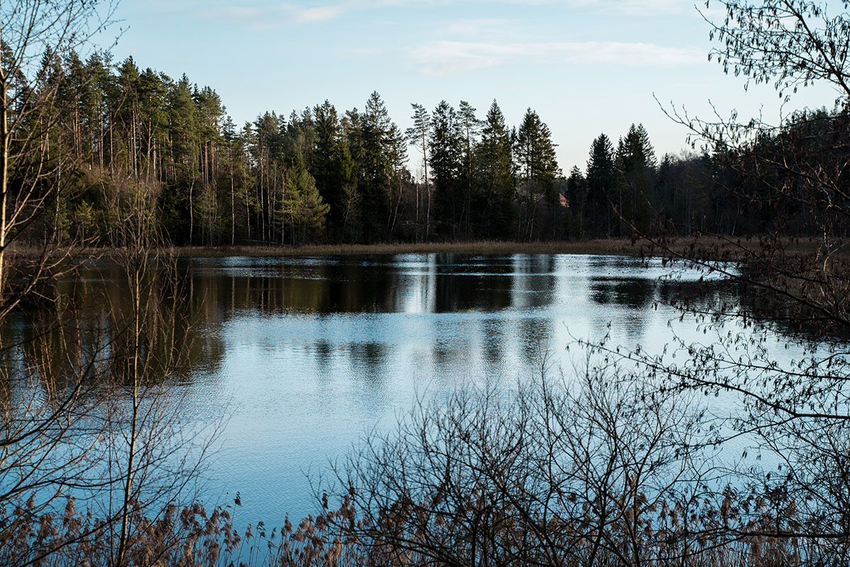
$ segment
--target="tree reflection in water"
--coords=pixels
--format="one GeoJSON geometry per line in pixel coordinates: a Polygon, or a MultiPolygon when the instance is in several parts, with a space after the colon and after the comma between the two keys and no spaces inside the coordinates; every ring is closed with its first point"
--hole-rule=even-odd
{"type": "MultiPolygon", "coordinates": [[[[189,346],[184,373],[168,375],[174,386],[186,389],[185,418],[202,422],[225,406],[232,413],[222,437],[222,449],[210,464],[210,493],[213,500],[241,491],[244,521],[279,523],[286,512],[296,517],[313,511],[309,482],[304,474],[340,455],[368,429],[387,425],[418,398],[448,392],[459,385],[503,379],[508,385],[529,370],[546,347],[557,353],[554,364],[571,364],[564,349],[574,337],[587,338],[611,333],[614,341],[629,347],[662,348],[670,334],[666,324],[680,313],[667,305],[684,297],[700,301],[747,305],[739,291],[717,282],[701,282],[695,273],[657,281],[667,270],[658,262],[619,257],[531,255],[475,256],[444,254],[310,258],[183,258],[177,264],[179,297],[164,287],[156,308],[174,313],[172,332],[177,343],[189,346]]],[[[130,309],[121,270],[106,260],[85,264],[76,276],[54,282],[49,301],[28,305],[2,329],[4,345],[23,341],[43,331],[52,342],[53,365],[85,353],[87,342],[63,341],[61,333],[73,327],[89,344],[106,339],[121,349],[121,336],[110,336],[109,311],[130,309]],[[62,352],[65,345],[79,345],[80,353],[62,352]],[[44,324],[56,320],[65,321],[64,330],[44,324]]],[[[694,324],[684,321],[674,330],[681,334],[696,333],[694,324]]],[[[6,356],[6,364],[16,364],[16,357],[33,355],[25,350],[6,356]]]]}

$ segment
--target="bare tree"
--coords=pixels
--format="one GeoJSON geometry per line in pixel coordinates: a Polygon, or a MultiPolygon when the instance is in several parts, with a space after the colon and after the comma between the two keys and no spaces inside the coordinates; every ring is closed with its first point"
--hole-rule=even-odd
{"type": "Polygon", "coordinates": [[[730,396],[738,410],[726,416],[716,442],[733,438],[758,450],[771,465],[748,462],[729,472],[730,483],[737,487],[730,501],[755,503],[727,533],[742,540],[764,537],[775,548],[778,563],[846,561],[850,541],[847,470],[848,424],[850,420],[850,354],[846,349],[850,320],[850,266],[845,248],[850,224],[850,172],[847,168],[850,126],[850,17],[846,0],[829,5],[803,0],[723,0],[718,3],[725,13],[719,23],[706,16],[717,46],[710,55],[726,73],[743,76],[748,84],[771,84],[787,104],[798,90],[814,85],[831,86],[836,96],[832,109],[799,111],[771,123],[762,116],[742,121],[734,111],[725,117],[717,110],[711,119],[698,118],[675,106],[664,107],[670,117],[690,130],[690,144],[710,153],[721,174],[712,181],[724,187],[727,200],[752,212],[768,212],[773,223],[755,238],[697,234],[688,247],[630,225],[633,232],[649,241],[652,250],[699,268],[742,291],[731,296],[742,301],[697,301],[682,297],[678,305],[703,323],[714,339],[700,344],[678,339],[665,350],[684,354],[684,361],[672,362],[670,356],[591,345],[666,378],[665,390],[730,396]],[[799,351],[793,358],[776,356],[787,345],[799,351]]]}
{"type": "Polygon", "coordinates": [[[119,272],[120,300],[114,303],[108,289],[104,289],[103,301],[111,306],[105,320],[95,320],[64,298],[52,324],[32,325],[43,336],[39,340],[22,337],[17,349],[8,348],[2,376],[5,385],[0,432],[0,559],[4,564],[25,565],[42,563],[75,564],[84,556],[95,564],[124,565],[148,563],[150,554],[167,556],[184,543],[182,531],[175,526],[166,529],[176,510],[198,505],[194,488],[202,463],[218,429],[187,426],[182,414],[184,408],[174,381],[183,381],[192,369],[187,297],[174,261],[154,253],[158,239],[152,228],[154,207],[150,196],[140,191],[122,219],[124,247],[111,256],[119,272]]]}
{"type": "Polygon", "coordinates": [[[505,394],[505,390],[462,391],[419,407],[391,433],[373,435],[336,469],[344,507],[351,511],[339,517],[338,529],[364,546],[372,564],[451,565],[575,565],[707,564],[743,551],[721,529],[720,503],[707,487],[719,475],[704,452],[702,418],[680,395],[661,395],[649,375],[631,373],[627,368],[595,363],[568,379],[550,372],[505,394]]]}
{"type": "MultiPolygon", "coordinates": [[[[773,213],[773,226],[757,239],[702,234],[684,251],[662,238],[642,235],[670,257],[682,259],[706,271],[746,286],[760,297],[744,306],[747,314],[771,321],[787,334],[827,341],[807,347],[806,356],[784,366],[765,358],[764,335],[749,336],[743,344],[740,336],[733,336],[705,348],[693,348],[689,362],[672,374],[683,382],[740,393],[753,403],[753,410],[775,414],[769,425],[797,419],[832,419],[842,422],[850,419],[849,371],[841,341],[850,328],[850,268],[843,245],[850,228],[850,173],[846,168],[850,144],[848,102],[850,23],[846,2],[840,2],[846,11],[830,17],[827,6],[800,0],[772,0],[755,3],[744,0],[721,1],[727,16],[722,24],[712,24],[712,36],[722,44],[710,54],[730,73],[745,76],[750,83],[772,83],[786,100],[799,88],[815,84],[832,85],[839,96],[834,111],[801,111],[773,126],[761,118],[741,122],[735,114],[704,121],[674,107],[667,112],[690,130],[692,143],[714,152],[715,160],[729,172],[728,197],[736,203],[754,204],[773,213]],[[811,237],[801,244],[800,237],[811,237]]],[[[728,316],[738,317],[743,312],[740,305],[684,306],[718,324],[728,316]]],[[[655,367],[671,369],[656,359],[655,367]]]]}
{"type": "Polygon", "coordinates": [[[9,275],[8,254],[10,245],[43,215],[66,184],[62,177],[62,172],[70,172],[71,154],[52,151],[57,141],[53,131],[58,119],[58,95],[64,80],[60,61],[71,53],[84,47],[90,39],[109,26],[116,4],[114,0],[8,0],[0,4],[0,292],[2,315],[15,305],[21,295],[32,290],[35,284],[48,270],[46,259],[48,246],[53,243],[51,238],[45,238],[40,261],[26,269],[24,290],[13,295],[8,294],[9,275]]]}

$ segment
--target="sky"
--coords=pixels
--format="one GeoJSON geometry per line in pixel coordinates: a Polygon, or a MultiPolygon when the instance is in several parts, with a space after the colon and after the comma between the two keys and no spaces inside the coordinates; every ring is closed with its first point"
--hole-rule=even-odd
{"type": "Polygon", "coordinates": [[[379,91],[393,119],[405,130],[411,123],[411,103],[420,103],[432,110],[443,98],[456,106],[462,99],[472,104],[482,119],[493,100],[497,100],[509,125],[518,125],[527,108],[535,109],[552,131],[560,166],[567,173],[575,164],[584,170],[591,141],[603,131],[615,141],[634,123],[644,123],[658,155],[685,150],[687,131],[667,117],[659,104],[684,106],[692,115],[709,116],[714,108],[725,117],[735,109],[743,119],[760,113],[773,122],[793,108],[831,106],[836,95],[825,89],[803,92],[781,108],[778,96],[768,85],[744,89],[743,79],[724,75],[717,63],[709,63],[709,26],[703,17],[720,18],[717,7],[680,0],[327,0],[320,2],[257,0],[121,0],[115,15],[117,23],[107,32],[120,37],[112,52],[119,61],[132,54],[140,68],[150,67],[176,78],[186,73],[192,82],[215,88],[237,125],[252,120],[267,110],[285,114],[329,100],[341,111],[355,107],[362,109],[371,91],[379,91]]]}

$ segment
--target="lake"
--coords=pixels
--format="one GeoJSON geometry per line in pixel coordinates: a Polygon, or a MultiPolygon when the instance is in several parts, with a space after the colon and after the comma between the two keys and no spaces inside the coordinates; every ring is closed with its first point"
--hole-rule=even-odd
{"type": "MultiPolygon", "coordinates": [[[[169,387],[183,395],[182,412],[188,424],[213,424],[224,418],[215,452],[207,459],[202,496],[208,502],[230,502],[238,491],[243,505],[237,512],[237,524],[262,520],[268,525],[280,525],[286,513],[295,518],[317,511],[310,483],[371,430],[389,428],[418,401],[446,394],[457,388],[488,384],[506,388],[534,374],[545,352],[567,375],[584,355],[566,348],[577,339],[598,339],[610,333],[611,344],[659,352],[674,334],[688,341],[702,337],[704,329],[691,317],[682,318],[671,302],[733,293],[715,280],[704,281],[700,272],[680,269],[674,273],[659,260],[587,255],[533,255],[473,256],[442,254],[408,254],[388,256],[180,258],[177,265],[187,318],[193,323],[177,339],[192,342],[192,372],[169,387]]],[[[57,294],[93,320],[127,300],[120,290],[122,271],[108,261],[96,261],[56,283],[57,294]]]]}

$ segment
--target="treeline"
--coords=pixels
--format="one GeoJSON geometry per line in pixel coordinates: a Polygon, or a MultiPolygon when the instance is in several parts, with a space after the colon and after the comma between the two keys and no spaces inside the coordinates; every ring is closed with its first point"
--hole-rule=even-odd
{"type": "MultiPolygon", "coordinates": [[[[239,128],[227,114],[221,99],[213,89],[194,85],[185,75],[176,80],[148,68],[142,71],[131,57],[114,65],[108,55],[94,54],[87,59],[46,57],[43,88],[57,90],[52,121],[40,120],[37,134],[44,137],[44,159],[54,162],[55,205],[39,221],[45,233],[92,245],[113,245],[129,208],[146,207],[170,241],[177,245],[349,243],[483,239],[520,241],[645,234],[655,231],[677,234],[758,232],[772,219],[750,213],[743,201],[730,200],[728,187],[740,182],[740,175],[713,154],[656,157],[645,127],[635,124],[616,143],[603,133],[591,144],[586,170],[575,166],[565,176],[557,162],[550,128],[529,108],[518,127],[509,127],[495,100],[482,119],[474,108],[463,100],[456,108],[443,100],[432,112],[413,103],[412,126],[404,131],[392,121],[379,93],[372,93],[362,110],[339,111],[328,101],[286,117],[267,111],[239,128]]],[[[18,170],[31,171],[37,163],[18,170]]]]}

